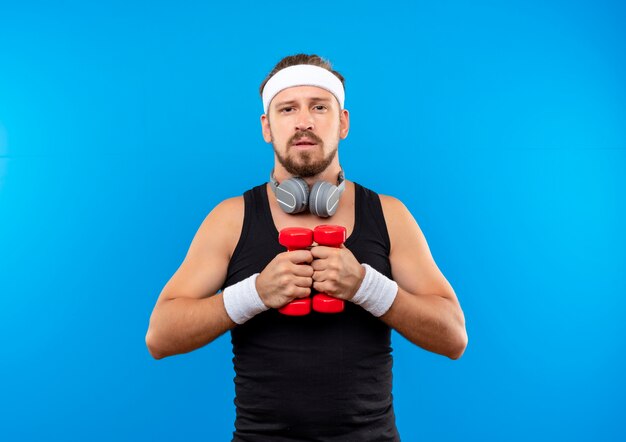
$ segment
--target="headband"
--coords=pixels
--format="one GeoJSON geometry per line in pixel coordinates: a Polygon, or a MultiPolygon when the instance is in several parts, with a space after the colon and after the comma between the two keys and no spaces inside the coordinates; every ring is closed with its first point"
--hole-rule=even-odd
{"type": "Polygon", "coordinates": [[[268,113],[269,104],[276,95],[283,90],[291,87],[300,86],[315,86],[327,90],[335,96],[339,103],[341,109],[344,109],[345,92],[342,84],[338,77],[325,68],[306,64],[287,67],[279,71],[275,75],[270,78],[264,87],[262,94],[264,113],[268,113]]]}

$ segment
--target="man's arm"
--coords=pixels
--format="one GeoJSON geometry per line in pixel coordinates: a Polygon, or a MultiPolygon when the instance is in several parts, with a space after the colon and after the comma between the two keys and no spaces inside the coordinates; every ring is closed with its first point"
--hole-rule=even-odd
{"type": "Polygon", "coordinates": [[[393,278],[398,287],[396,292],[394,284],[374,269],[369,284],[365,284],[366,270],[346,247],[336,248],[317,246],[311,249],[313,256],[313,287],[319,291],[347,301],[357,302],[354,294],[361,293],[359,304],[376,316],[376,310],[381,310],[379,318],[396,330],[413,343],[427,350],[457,359],[463,354],[467,344],[464,316],[453,289],[439,270],[432,257],[423,234],[406,207],[397,199],[380,195],[381,201],[391,243],[390,260],[393,278]],[[374,304],[368,305],[367,298],[374,300],[374,304]],[[393,303],[387,308],[391,299],[393,303]],[[396,298],[389,298],[393,294],[396,298]]]}
{"type": "MultiPolygon", "coordinates": [[[[229,263],[241,233],[244,215],[244,198],[238,197],[221,202],[205,219],[195,236],[184,261],[162,291],[153,310],[146,338],[146,344],[152,356],[158,359],[168,356],[192,351],[209,343],[237,325],[228,314],[224,301],[224,293],[216,293],[225,281],[229,263]]],[[[256,279],[252,295],[255,299],[254,304],[258,306],[257,298],[268,308],[280,308],[294,299],[309,296],[313,271],[310,265],[313,257],[307,249],[280,253],[266,266],[256,279]]],[[[250,308],[245,303],[251,298],[238,298],[235,292],[231,290],[229,299],[243,312],[250,308]]]]}
{"type": "Polygon", "coordinates": [[[391,307],[381,318],[386,323],[412,342],[424,349],[456,359],[460,358],[465,350],[468,341],[463,313],[454,291],[435,263],[421,229],[405,206],[398,199],[381,195],[381,202],[391,242],[390,260],[393,278],[398,285],[398,293],[391,307]]]}
{"type": "Polygon", "coordinates": [[[230,318],[225,310],[222,293],[216,294],[224,282],[232,252],[239,238],[243,222],[244,208],[243,197],[238,197],[223,201],[206,217],[195,236],[183,263],[162,290],[152,313],[146,339],[146,343],[151,355],[157,359],[176,354],[185,353],[206,345],[236,325],[230,318]]]}

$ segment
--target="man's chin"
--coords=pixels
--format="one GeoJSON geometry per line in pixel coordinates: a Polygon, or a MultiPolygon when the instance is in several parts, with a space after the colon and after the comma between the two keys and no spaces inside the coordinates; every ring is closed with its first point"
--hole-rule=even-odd
{"type": "Polygon", "coordinates": [[[290,174],[304,178],[312,177],[317,175],[321,173],[328,167],[325,163],[321,162],[314,163],[300,163],[296,164],[292,163],[287,165],[286,168],[290,174]]]}
{"type": "Polygon", "coordinates": [[[291,175],[307,178],[318,175],[323,172],[329,166],[336,155],[336,150],[327,157],[325,158],[321,149],[316,145],[312,149],[300,150],[296,152],[292,150],[287,158],[282,158],[278,156],[280,162],[291,175]]]}
{"type": "Polygon", "coordinates": [[[323,169],[315,168],[301,167],[297,167],[299,168],[294,168],[288,169],[288,172],[293,175],[299,177],[304,178],[308,178],[313,177],[317,175],[322,172],[323,172],[323,169]]]}

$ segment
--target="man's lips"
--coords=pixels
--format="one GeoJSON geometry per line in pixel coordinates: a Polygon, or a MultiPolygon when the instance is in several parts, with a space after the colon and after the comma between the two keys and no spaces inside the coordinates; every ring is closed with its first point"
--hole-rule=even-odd
{"type": "Polygon", "coordinates": [[[297,140],[292,143],[292,145],[297,146],[310,146],[318,144],[314,141],[310,139],[306,138],[300,138],[302,139],[297,140]]]}

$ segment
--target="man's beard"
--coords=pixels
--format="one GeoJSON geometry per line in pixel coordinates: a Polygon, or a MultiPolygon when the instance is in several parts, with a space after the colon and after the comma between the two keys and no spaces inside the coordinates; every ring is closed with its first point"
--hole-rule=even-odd
{"type": "Polygon", "coordinates": [[[323,141],[310,131],[303,131],[290,138],[286,144],[287,148],[287,154],[283,157],[279,152],[273,143],[274,151],[279,162],[291,175],[304,178],[316,176],[325,170],[331,164],[337,153],[338,145],[324,158],[317,160],[313,159],[315,152],[303,151],[290,154],[291,146],[301,138],[306,137],[313,140],[323,152],[323,141]]]}

